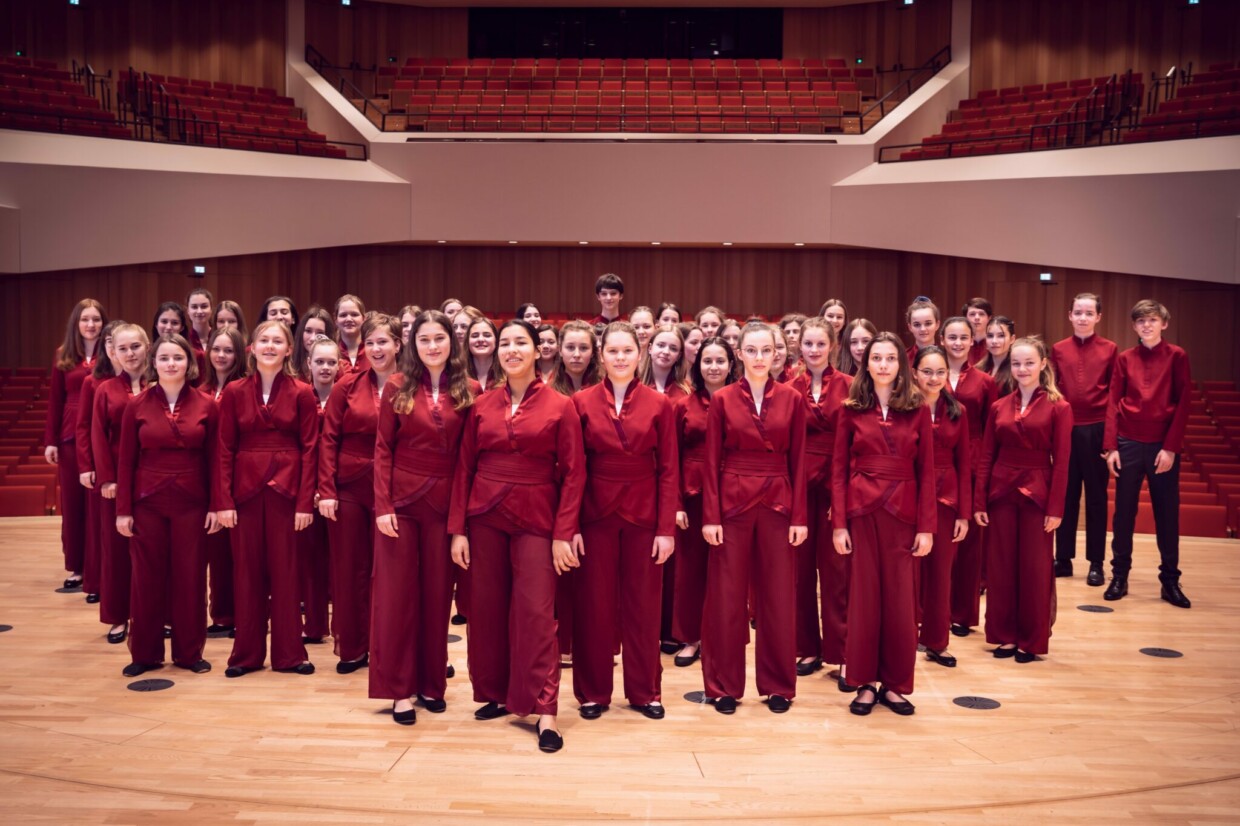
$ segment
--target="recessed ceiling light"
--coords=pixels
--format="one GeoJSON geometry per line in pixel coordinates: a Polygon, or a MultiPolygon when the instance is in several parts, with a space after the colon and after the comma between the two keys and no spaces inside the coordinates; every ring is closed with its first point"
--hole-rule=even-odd
{"type": "Polygon", "coordinates": [[[587,245],[590,243],[587,241],[578,241],[579,245],[587,245]]]}
{"type": "Polygon", "coordinates": [[[508,243],[512,245],[514,245],[518,244],[518,241],[512,240],[511,239],[508,243]]]}
{"type": "Polygon", "coordinates": [[[444,240],[440,240],[436,242],[439,244],[444,244],[448,243],[444,240]]]}
{"type": "Polygon", "coordinates": [[[652,241],[651,244],[652,245],[656,246],[661,245],[661,242],[657,241],[652,241]]]}
{"type": "Polygon", "coordinates": [[[733,242],[722,242],[722,245],[725,246],[732,246],[733,244],[733,242]]]}
{"type": "Polygon", "coordinates": [[[794,246],[801,247],[805,246],[804,242],[796,242],[795,241],[794,246]]]}

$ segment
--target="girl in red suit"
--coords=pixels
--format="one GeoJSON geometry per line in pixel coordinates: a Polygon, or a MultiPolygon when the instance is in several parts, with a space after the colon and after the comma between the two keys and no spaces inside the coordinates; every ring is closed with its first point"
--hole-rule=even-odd
{"type": "MultiPolygon", "coordinates": [[[[310,350],[320,338],[325,337],[337,344],[337,353],[340,345],[337,341],[337,329],[329,311],[313,304],[302,317],[294,333],[294,348],[292,362],[298,377],[303,383],[314,385],[314,379],[310,367],[310,350]]],[[[340,377],[339,370],[336,371],[336,379],[340,377]]]]}
{"type": "Polygon", "coordinates": [[[854,381],[837,424],[832,481],[832,515],[835,548],[839,554],[853,555],[849,601],[846,653],[849,680],[861,687],[849,710],[858,715],[869,714],[877,701],[904,716],[916,711],[904,696],[912,692],[917,642],[915,576],[916,559],[930,553],[936,524],[933,432],[930,414],[912,382],[906,352],[897,336],[883,331],[868,346],[864,360],[865,370],[854,381]]]}
{"type": "Polygon", "coordinates": [[[979,525],[989,525],[988,542],[986,640],[998,646],[993,653],[996,658],[1016,657],[1017,662],[1031,662],[1048,652],[1055,590],[1053,571],[1053,539],[1063,515],[1073,423],[1071,407],[1058,393],[1044,344],[1039,339],[1019,338],[1012,346],[1008,358],[1016,390],[994,404],[987,422],[976,481],[975,518],[979,525]]]}
{"type": "Polygon", "coordinates": [[[103,343],[104,356],[96,359],[94,368],[86,377],[79,392],[79,401],[74,443],[80,483],[86,490],[86,517],[83,586],[88,604],[100,604],[102,545],[114,531],[114,519],[107,526],[107,534],[99,530],[102,507],[95,475],[91,431],[95,391],[99,383],[116,376],[119,367],[113,344],[113,330],[125,323],[120,320],[113,320],[104,327],[100,337],[103,343]]]}
{"type": "Polygon", "coordinates": [[[318,425],[313,390],[296,381],[290,365],[292,333],[284,322],[271,320],[260,323],[253,333],[250,357],[251,375],[226,387],[220,400],[219,467],[215,480],[215,499],[222,527],[233,528],[236,635],[226,676],[236,678],[262,667],[266,656],[266,631],[270,619],[272,667],[277,670],[311,675],[315,668],[308,660],[301,636],[295,533],[311,525],[315,479],[315,443],[318,425]]]}
{"type": "Polygon", "coordinates": [[[675,325],[680,330],[683,342],[682,363],[680,367],[682,374],[687,378],[693,365],[696,361],[698,352],[702,346],[705,336],[692,320],[675,325]]]}
{"type": "Polygon", "coordinates": [[[187,319],[189,323],[186,336],[194,350],[206,353],[208,349],[207,340],[212,329],[211,322],[213,311],[213,297],[211,292],[204,288],[196,288],[189,293],[185,304],[187,319]]]}
{"type": "Polygon", "coordinates": [[[498,358],[505,375],[505,385],[481,396],[471,409],[464,430],[459,462],[455,471],[448,527],[453,536],[452,554],[455,564],[470,570],[472,594],[469,642],[469,667],[476,700],[486,703],[474,713],[478,719],[492,719],[511,713],[523,716],[538,714],[539,748],[557,752],[563,745],[556,724],[559,687],[559,669],[555,618],[556,574],[574,567],[578,561],[570,542],[576,534],[586,476],[580,421],[570,400],[543,385],[536,372],[536,333],[525,322],[513,319],[499,330],[498,358]]]}
{"type": "Polygon", "coordinates": [[[96,485],[100,491],[101,583],[100,618],[111,625],[107,638],[110,643],[118,644],[126,639],[130,611],[132,568],[129,540],[117,531],[116,503],[118,490],[118,466],[121,442],[123,414],[129,402],[143,391],[147,382],[149,339],[145,330],[136,324],[122,324],[113,329],[113,347],[121,369],[116,377],[102,382],[95,392],[91,420],[91,437],[96,485]]]}
{"type": "Polygon", "coordinates": [[[1015,321],[1005,316],[999,315],[992,318],[986,327],[986,343],[987,353],[975,366],[988,374],[995,380],[1000,397],[1014,391],[1015,383],[1011,374],[1010,351],[1015,339],[1015,321]]]}
{"type": "Polygon", "coordinates": [[[800,339],[803,325],[808,318],[802,313],[791,313],[783,316],[779,322],[778,327],[785,337],[788,353],[787,362],[795,369],[799,369],[801,360],[800,345],[800,339]]]}
{"type": "Polygon", "coordinates": [[[649,306],[640,306],[632,309],[629,316],[629,322],[633,327],[638,337],[641,357],[644,359],[647,355],[650,341],[655,331],[655,317],[654,312],[649,306]]]}
{"type": "Polygon", "coordinates": [[[756,674],[758,694],[768,696],[768,707],[775,713],[787,712],[796,693],[795,655],[795,548],[807,537],[805,446],[805,408],[797,391],[776,382],[771,374],[779,331],[767,324],[749,323],[742,332],[738,350],[744,369],[743,379],[715,393],[707,417],[706,460],[703,481],[703,536],[711,546],[702,640],[705,693],[720,714],[733,714],[745,688],[745,649],[748,641],[747,602],[750,579],[755,579],[757,618],[756,674]]]}
{"type": "Polygon", "coordinates": [[[57,466],[59,486],[59,511],[62,517],[61,538],[65,569],[71,575],[63,582],[66,589],[81,587],[85,553],[86,493],[80,482],[75,441],[80,390],[83,382],[93,369],[96,359],[101,356],[101,334],[107,320],[103,306],[96,300],[88,298],[77,302],[68,320],[64,342],[57,350],[51,377],[47,418],[44,438],[46,462],[57,466]]]}
{"type": "Polygon", "coordinates": [[[216,306],[211,315],[211,329],[236,328],[244,341],[248,338],[248,328],[246,324],[244,314],[239,304],[229,300],[221,300],[216,306]]]}
{"type": "Polygon", "coordinates": [[[452,592],[451,560],[447,522],[452,476],[458,454],[462,429],[478,385],[466,375],[458,343],[451,332],[451,321],[436,309],[419,313],[411,329],[410,343],[401,356],[402,371],[382,400],[376,434],[374,489],[377,535],[375,546],[370,644],[369,697],[393,700],[393,716],[396,723],[409,726],[415,722],[414,697],[433,713],[445,711],[447,639],[452,592]]]}
{"type": "Polygon", "coordinates": [[[541,380],[549,386],[553,384],[555,379],[555,373],[558,362],[559,345],[558,334],[552,325],[539,323],[536,328],[539,337],[538,342],[539,357],[537,367],[541,380]]]}
{"type": "Polygon", "coordinates": [[[833,366],[838,370],[848,376],[856,376],[863,362],[865,351],[878,332],[874,324],[867,319],[856,318],[846,323],[842,334],[833,366]]]}
{"type": "Polygon", "coordinates": [[[581,420],[588,470],[580,534],[574,537],[574,547],[580,549],[576,562],[574,620],[574,692],[581,705],[581,717],[594,720],[609,708],[613,687],[613,653],[618,621],[623,653],[624,693],[632,707],[651,719],[662,719],[658,613],[663,582],[662,568],[673,552],[676,513],[679,509],[678,468],[674,413],[666,395],[635,380],[640,348],[635,328],[625,322],[611,322],[605,333],[601,357],[607,374],[603,382],[572,397],[581,420]]]}
{"type": "Polygon", "coordinates": [[[375,314],[360,326],[361,349],[353,368],[334,387],[324,413],[318,452],[318,511],[327,521],[331,563],[332,619],[339,674],[350,674],[368,664],[371,586],[375,523],[373,462],[380,401],[389,378],[395,373],[401,346],[399,321],[383,314],[375,314]]]}
{"type": "Polygon", "coordinates": [[[949,370],[945,351],[934,345],[919,350],[913,362],[913,375],[932,418],[934,447],[937,511],[937,524],[931,553],[920,562],[920,644],[925,648],[928,659],[946,667],[956,667],[956,658],[948,653],[952,575],[958,545],[968,535],[972,488],[969,422],[963,408],[947,388],[949,370]]]}
{"type": "Polygon", "coordinates": [[[704,340],[690,372],[694,392],[676,401],[675,409],[679,450],[682,510],[677,513],[677,564],[681,570],[675,584],[672,638],[684,641],[674,660],[676,667],[688,667],[700,658],[709,547],[702,533],[702,499],[707,419],[711,401],[716,392],[736,380],[736,358],[734,350],[722,338],[714,337],[704,340]]]}
{"type": "Polygon", "coordinates": [[[937,335],[942,319],[939,309],[933,302],[923,296],[914,301],[906,310],[906,325],[914,342],[907,352],[911,363],[918,351],[935,344],[937,335]]]}
{"type": "Polygon", "coordinates": [[[263,304],[258,315],[258,323],[269,320],[281,321],[292,330],[297,329],[300,320],[300,316],[296,307],[291,298],[284,296],[271,296],[263,304]]]}
{"type": "MultiPolygon", "coordinates": [[[[327,519],[318,512],[316,492],[316,507],[311,525],[297,535],[297,541],[300,569],[300,584],[303,609],[303,642],[307,644],[322,644],[330,631],[329,621],[330,561],[327,519]]],[[[311,339],[307,346],[305,362],[306,380],[313,390],[318,420],[315,467],[318,467],[318,448],[326,407],[338,379],[340,367],[340,347],[331,335],[327,334],[311,339]]],[[[301,322],[303,330],[312,329],[330,320],[327,311],[317,308],[311,308],[301,322]]],[[[327,329],[334,330],[334,322],[327,329]]]]}
{"type": "MultiPolygon", "coordinates": [[[[362,327],[367,312],[361,299],[354,295],[347,294],[340,297],[335,304],[333,316],[338,333],[341,352],[340,364],[342,377],[356,371],[363,371],[368,368],[366,351],[363,340],[362,327]]],[[[398,335],[397,342],[402,340],[398,335]]]]}
{"type": "MultiPolygon", "coordinates": [[[[941,342],[947,358],[948,372],[948,389],[964,410],[970,442],[971,478],[975,479],[981,454],[981,443],[990,409],[998,397],[997,385],[990,375],[973,365],[971,351],[974,345],[972,326],[967,318],[957,316],[946,319],[941,329],[941,342]]],[[[956,636],[967,636],[980,621],[980,591],[985,543],[985,528],[974,525],[957,546],[956,557],[952,570],[951,601],[951,633],[956,636]]]]}
{"type": "MultiPolygon", "coordinates": [[[[221,530],[207,537],[207,551],[210,625],[207,633],[232,633],[235,628],[233,586],[233,569],[231,532],[221,530]]],[[[246,377],[245,341],[237,328],[223,328],[208,334],[204,340],[207,354],[207,373],[199,388],[217,407],[225,386],[246,377]]]]}
{"type": "Polygon", "coordinates": [[[483,393],[493,388],[502,382],[503,374],[497,355],[497,332],[493,323],[485,317],[479,316],[470,322],[466,334],[466,343],[469,353],[467,361],[470,377],[478,381],[483,393]]]}
{"type": "Polygon", "coordinates": [[[133,574],[129,644],[132,660],[122,673],[132,678],[161,665],[164,658],[164,618],[171,617],[172,659],[175,666],[203,674],[212,668],[202,657],[206,636],[206,535],[218,531],[217,514],[209,509],[212,459],[217,443],[217,407],[190,385],[198,377],[193,348],[183,336],[175,334],[161,337],[151,349],[149,381],[158,381],[127,405],[122,419],[116,506],[116,529],[130,540],[133,574]]]}
{"type": "Polygon", "coordinates": [[[821,306],[819,315],[827,320],[835,331],[838,340],[843,341],[844,337],[844,329],[847,319],[846,307],[840,299],[830,298],[821,306]]]}
{"type": "MultiPolygon", "coordinates": [[[[796,581],[798,676],[809,676],[821,668],[824,661],[844,664],[849,580],[849,557],[836,554],[833,549],[830,519],[831,501],[831,469],[836,424],[843,402],[847,398],[852,379],[831,366],[830,360],[836,346],[835,330],[825,318],[815,317],[802,321],[800,332],[800,351],[805,370],[790,385],[800,395],[806,410],[806,467],[808,506],[810,516],[808,541],[797,551],[797,576],[796,581]]],[[[840,685],[846,685],[841,672],[840,685]]]]}

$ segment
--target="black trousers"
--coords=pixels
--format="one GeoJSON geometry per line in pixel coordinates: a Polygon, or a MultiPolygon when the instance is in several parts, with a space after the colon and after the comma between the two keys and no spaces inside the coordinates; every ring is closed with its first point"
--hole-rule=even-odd
{"type": "Polygon", "coordinates": [[[1102,450],[1105,422],[1073,426],[1066,497],[1063,520],[1056,534],[1056,560],[1069,561],[1075,558],[1077,529],[1079,520],[1082,489],[1084,489],[1086,533],[1086,558],[1092,565],[1101,565],[1105,560],[1108,471],[1102,450]]]}
{"type": "Polygon", "coordinates": [[[1118,444],[1121,467],[1116,485],[1112,548],[1112,571],[1115,576],[1127,577],[1132,565],[1133,537],[1142,481],[1147,480],[1154,514],[1157,544],[1161,558],[1159,579],[1165,583],[1178,581],[1181,572],[1178,568],[1179,548],[1179,492],[1180,458],[1178,454],[1171,469],[1161,474],[1155,473],[1155,460],[1163,444],[1136,442],[1120,438],[1118,444]]]}

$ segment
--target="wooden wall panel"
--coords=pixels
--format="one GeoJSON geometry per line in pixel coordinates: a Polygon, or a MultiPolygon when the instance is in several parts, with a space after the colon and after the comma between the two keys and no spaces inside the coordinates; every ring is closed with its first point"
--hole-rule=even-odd
{"type": "Polygon", "coordinates": [[[827,297],[842,298],[851,316],[866,315],[882,328],[903,331],[903,310],[918,294],[932,296],[948,316],[973,294],[990,297],[997,311],[1016,318],[1019,334],[1037,333],[1052,342],[1069,334],[1067,313],[1073,294],[1092,291],[1104,297],[1103,334],[1127,346],[1133,339],[1126,312],[1139,298],[1155,297],[1167,304],[1173,317],[1169,338],[1189,348],[1196,378],[1240,379],[1240,338],[1231,334],[1240,320],[1240,287],[1081,270],[1055,271],[1056,283],[1048,286],[1037,282],[1037,268],[1022,264],[866,249],[805,250],[561,247],[432,247],[391,245],[349,247],[0,278],[0,301],[6,309],[0,339],[7,365],[41,365],[63,334],[63,321],[75,300],[88,295],[101,299],[111,314],[149,325],[155,307],[163,300],[183,300],[190,289],[202,283],[218,297],[237,300],[251,317],[269,294],[289,294],[303,310],[315,301],[328,306],[343,292],[359,294],[371,309],[394,311],[409,301],[431,307],[450,295],[505,317],[522,301],[534,301],[546,313],[594,315],[593,281],[601,272],[616,271],[626,280],[625,308],[671,300],[688,313],[712,303],[738,318],[754,312],[773,317],[792,310],[814,313],[827,297]],[[207,263],[208,275],[201,281],[188,276],[192,263],[207,263]]]}
{"type": "Polygon", "coordinates": [[[468,52],[468,8],[426,8],[379,2],[356,2],[349,8],[342,7],[338,0],[306,0],[306,40],[337,65],[347,65],[355,61],[359,66],[388,65],[388,57],[396,57],[398,66],[408,57],[465,57],[468,52]]]}
{"type": "Polygon", "coordinates": [[[1130,68],[1148,79],[1151,71],[1163,75],[1169,68],[1193,63],[1196,71],[1204,71],[1209,63],[1233,60],[1240,56],[1240,3],[1223,0],[1206,0],[1191,8],[1181,0],[973,0],[971,81],[973,93],[986,89],[1123,72],[1130,68]]]}
{"type": "Polygon", "coordinates": [[[942,47],[950,43],[951,0],[923,0],[905,9],[893,2],[873,3],[821,8],[784,8],[784,58],[813,58],[842,57],[851,63],[857,57],[863,57],[865,66],[888,68],[896,64],[914,67],[928,60],[942,47]]]}
{"type": "Polygon", "coordinates": [[[96,71],[104,74],[111,68],[114,74],[129,66],[151,72],[271,87],[283,92],[285,84],[285,0],[91,0],[75,7],[62,0],[0,0],[0,42],[9,55],[20,47],[36,58],[55,60],[67,69],[73,60],[89,62],[96,71]]]}

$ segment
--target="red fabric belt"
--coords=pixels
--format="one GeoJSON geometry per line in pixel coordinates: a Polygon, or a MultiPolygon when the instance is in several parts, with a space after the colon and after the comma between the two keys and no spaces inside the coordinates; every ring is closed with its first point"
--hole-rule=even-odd
{"type": "Polygon", "coordinates": [[[394,458],[394,464],[403,470],[428,477],[445,478],[451,476],[456,456],[444,452],[421,449],[398,448],[394,458]]]}
{"type": "Polygon", "coordinates": [[[641,481],[654,478],[656,470],[654,454],[649,453],[642,455],[612,454],[594,454],[588,457],[588,472],[591,477],[610,481],[623,482],[641,481]]]}
{"type": "Polygon", "coordinates": [[[914,480],[915,476],[913,463],[911,459],[897,456],[868,455],[859,457],[855,460],[854,469],[862,474],[879,479],[898,481],[914,480]]]}
{"type": "Polygon", "coordinates": [[[683,449],[680,454],[682,461],[703,463],[706,459],[705,447],[700,445],[694,447],[683,449]]]}
{"type": "Polygon", "coordinates": [[[934,451],[934,458],[935,466],[939,468],[954,467],[955,459],[955,451],[951,448],[944,448],[936,447],[934,451]]]}
{"type": "Polygon", "coordinates": [[[805,445],[806,452],[812,454],[819,455],[832,456],[834,452],[834,433],[818,432],[808,433],[805,445]]]}
{"type": "Polygon", "coordinates": [[[725,454],[723,468],[724,472],[740,475],[750,475],[772,477],[787,476],[789,472],[787,454],[759,451],[730,451],[725,454]]]}
{"type": "Polygon", "coordinates": [[[373,458],[376,438],[375,434],[345,434],[340,441],[340,452],[352,455],[373,458]]]}
{"type": "Polygon", "coordinates": [[[554,464],[549,460],[536,459],[519,454],[488,451],[479,455],[476,475],[495,481],[507,484],[529,485],[550,484],[554,482],[554,464]]]}
{"type": "Polygon", "coordinates": [[[141,451],[139,459],[139,468],[150,471],[155,471],[163,473],[201,473],[203,468],[203,461],[204,453],[202,449],[150,449],[141,451]]]}
{"type": "Polygon", "coordinates": [[[1050,470],[1051,466],[1049,452],[1043,449],[1031,449],[1006,446],[1001,446],[998,452],[996,463],[1018,468],[1050,470]]]}
{"type": "Polygon", "coordinates": [[[295,435],[288,433],[276,431],[261,431],[242,434],[239,443],[239,449],[247,451],[281,451],[285,450],[300,451],[300,443],[295,435]]]}

